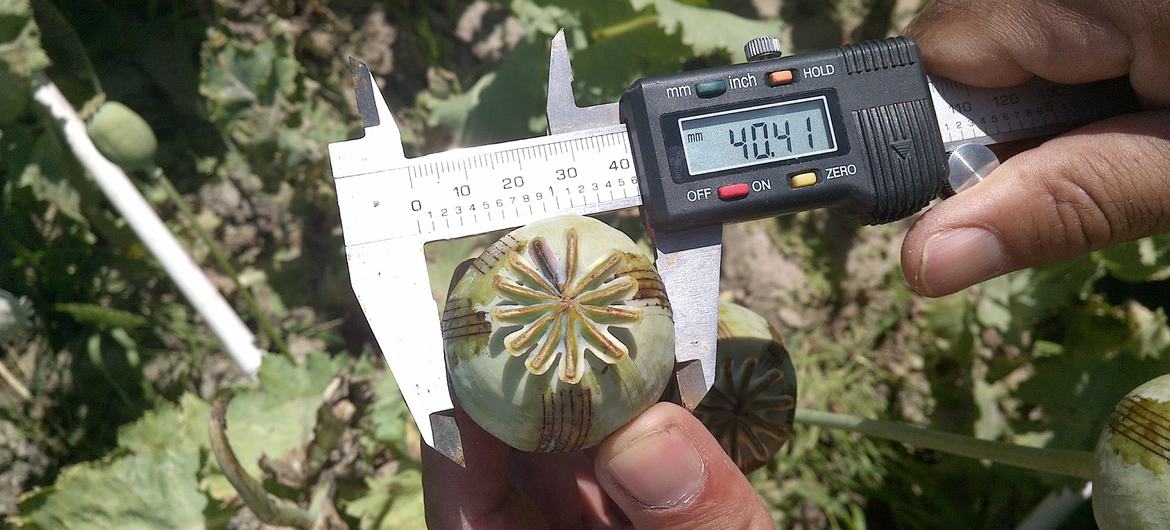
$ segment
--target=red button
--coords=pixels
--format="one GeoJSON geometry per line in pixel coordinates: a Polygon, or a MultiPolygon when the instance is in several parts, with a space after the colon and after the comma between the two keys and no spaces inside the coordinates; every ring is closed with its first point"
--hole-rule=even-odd
{"type": "Polygon", "coordinates": [[[728,201],[740,199],[747,196],[749,193],[749,188],[747,183],[739,183],[737,184],[723,186],[718,189],[718,196],[721,200],[728,201]]]}

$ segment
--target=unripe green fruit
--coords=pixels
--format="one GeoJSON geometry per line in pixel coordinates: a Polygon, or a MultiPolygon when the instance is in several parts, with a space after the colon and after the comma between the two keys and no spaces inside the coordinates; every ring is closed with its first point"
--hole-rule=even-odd
{"type": "Polygon", "coordinates": [[[119,102],[107,101],[92,116],[87,127],[87,132],[100,152],[111,161],[127,170],[148,169],[154,166],[154,158],[157,147],[157,140],[149,124],[135,112],[119,102]]]}
{"type": "Polygon", "coordinates": [[[442,318],[444,346],[450,382],[462,408],[485,430],[514,448],[526,451],[570,451],[593,446],[660,399],[675,363],[673,317],[662,281],[647,256],[623,233],[593,218],[569,215],[536,222],[505,235],[474,260],[450,291],[442,318]]]}
{"type": "Polygon", "coordinates": [[[1095,454],[1095,467],[1093,483],[1093,506],[1095,519],[1103,530],[1137,530],[1170,528],[1170,375],[1163,375],[1136,388],[1117,405],[1099,439],[1095,454]]]}
{"type": "Polygon", "coordinates": [[[777,332],[761,315],[736,304],[724,302],[719,305],[716,371],[715,383],[695,411],[696,416],[706,425],[739,468],[746,473],[763,466],[781,449],[791,436],[796,402],[797,381],[792,361],[777,332]]]}

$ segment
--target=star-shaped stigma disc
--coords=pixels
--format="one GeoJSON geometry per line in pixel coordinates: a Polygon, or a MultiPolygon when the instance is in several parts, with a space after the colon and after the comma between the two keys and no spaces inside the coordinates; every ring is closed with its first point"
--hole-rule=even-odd
{"type": "Polygon", "coordinates": [[[763,361],[757,357],[749,357],[737,363],[730,359],[721,360],[715,384],[695,411],[740,468],[746,472],[757,468],[767,462],[791,437],[792,414],[795,408],[795,386],[781,383],[785,378],[780,355],[787,359],[787,351],[778,346],[779,354],[774,353],[763,361]]]}
{"type": "Polygon", "coordinates": [[[642,309],[624,304],[638,291],[638,281],[630,276],[616,276],[623,263],[622,253],[614,252],[599,260],[583,273],[578,273],[578,233],[570,227],[567,231],[563,266],[542,237],[531,239],[526,247],[527,259],[514,250],[505,257],[504,268],[509,275],[501,274],[494,278],[493,287],[504,301],[491,310],[493,322],[503,325],[522,325],[520,329],[504,338],[504,347],[514,356],[528,355],[525,364],[530,373],[537,375],[546,373],[558,356],[562,358],[559,373],[560,381],[576,384],[582,379],[585,349],[606,363],[613,364],[628,356],[628,348],[608,331],[608,327],[630,325],[642,320],[642,309]]]}

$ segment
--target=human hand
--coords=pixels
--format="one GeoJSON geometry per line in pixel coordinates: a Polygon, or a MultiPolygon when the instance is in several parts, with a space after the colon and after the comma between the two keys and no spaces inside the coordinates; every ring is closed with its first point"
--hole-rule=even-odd
{"type": "Polygon", "coordinates": [[[535,454],[515,452],[480,428],[461,411],[457,411],[467,467],[460,467],[430,447],[423,446],[423,482],[428,526],[433,529],[461,528],[484,529],[571,528],[773,528],[773,522],[750,484],[699,420],[686,410],[671,403],[658,403],[610,436],[595,449],[580,452],[535,454]]]}
{"type": "Polygon", "coordinates": [[[1147,111],[1100,121],[1053,139],[1006,160],[987,180],[932,208],[915,223],[903,243],[902,264],[908,282],[921,294],[938,297],[1011,271],[1064,259],[1133,239],[1170,231],[1170,110],[1170,7],[1160,1],[940,0],[928,6],[906,30],[918,43],[928,72],[976,86],[1011,86],[1036,76],[1063,83],[1080,83],[1127,75],[1147,111]]]}

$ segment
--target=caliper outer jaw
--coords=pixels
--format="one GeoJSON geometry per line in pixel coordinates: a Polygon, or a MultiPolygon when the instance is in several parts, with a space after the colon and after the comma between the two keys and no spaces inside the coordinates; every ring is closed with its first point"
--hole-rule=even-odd
{"type": "MultiPolygon", "coordinates": [[[[463,451],[447,377],[438,311],[421,310],[433,302],[423,249],[424,241],[417,236],[355,243],[347,238],[346,253],[352,287],[385,358],[400,387],[403,397],[425,443],[435,448],[452,460],[463,465],[463,451]]],[[[400,133],[392,115],[366,64],[351,57],[350,62],[355,88],[357,108],[364,124],[364,137],[330,145],[331,164],[339,185],[339,209],[359,212],[352,202],[363,199],[342,191],[341,180],[363,171],[379,171],[406,165],[400,133]]],[[[357,222],[378,222],[358,218],[357,222]]]]}

